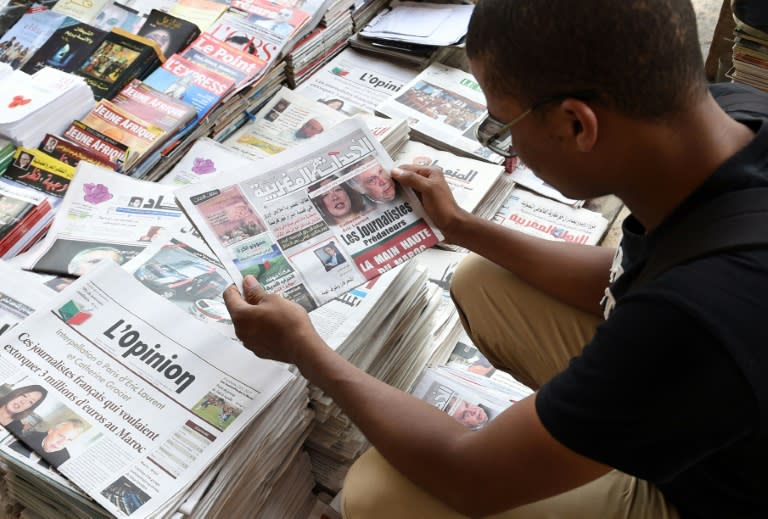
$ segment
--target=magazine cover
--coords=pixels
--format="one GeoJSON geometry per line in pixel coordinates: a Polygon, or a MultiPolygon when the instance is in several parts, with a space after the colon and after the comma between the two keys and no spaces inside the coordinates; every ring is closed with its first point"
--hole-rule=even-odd
{"type": "Polygon", "coordinates": [[[149,75],[144,82],[148,86],[167,96],[177,99],[194,107],[196,111],[195,122],[199,121],[233,89],[235,83],[233,79],[190,61],[178,55],[172,55],[164,64],[149,75]]]}
{"type": "Polygon", "coordinates": [[[91,23],[110,0],[90,0],[86,1],[80,0],[59,0],[53,8],[52,11],[67,15],[85,23],[91,23]]]}
{"type": "MultiPolygon", "coordinates": [[[[70,25],[65,23],[58,29],[34,55],[22,69],[26,72],[32,74],[47,65],[67,72],[71,72],[79,68],[106,36],[108,33],[82,22],[78,22],[70,25]]],[[[73,23],[77,21],[72,19],[73,23]]]]}
{"type": "Polygon", "coordinates": [[[158,43],[163,54],[167,58],[187,47],[200,33],[200,29],[193,23],[158,10],[153,9],[148,16],[146,21],[138,32],[138,35],[153,40],[158,43]]]}
{"type": "Polygon", "coordinates": [[[149,123],[162,128],[167,132],[174,133],[185,126],[196,117],[196,110],[192,105],[181,100],[158,91],[140,80],[134,79],[112,99],[113,103],[127,112],[149,123]]]}
{"type": "MultiPolygon", "coordinates": [[[[67,15],[57,13],[39,5],[33,5],[0,39],[0,62],[8,64],[15,69],[19,69],[27,63],[35,53],[61,25],[67,21],[67,15]]],[[[77,20],[71,20],[72,24],[77,20]]]]}
{"type": "Polygon", "coordinates": [[[77,71],[79,75],[83,76],[94,92],[94,96],[98,99],[111,97],[128,81],[137,75],[144,67],[148,59],[154,55],[154,49],[135,40],[119,34],[113,29],[77,71]]]}
{"type": "Polygon", "coordinates": [[[203,33],[180,55],[188,60],[222,75],[229,77],[235,81],[235,89],[239,90],[257,79],[265,72],[268,62],[254,55],[247,53],[216,39],[207,33],[203,33]]]}
{"type": "Polygon", "coordinates": [[[234,280],[239,283],[244,275],[253,274],[268,291],[280,293],[310,310],[387,271],[439,242],[443,238],[428,219],[414,193],[394,182],[389,175],[393,162],[361,121],[354,119],[345,122],[287,153],[263,159],[260,172],[247,171],[219,177],[213,181],[192,185],[177,192],[179,202],[234,280]]]}

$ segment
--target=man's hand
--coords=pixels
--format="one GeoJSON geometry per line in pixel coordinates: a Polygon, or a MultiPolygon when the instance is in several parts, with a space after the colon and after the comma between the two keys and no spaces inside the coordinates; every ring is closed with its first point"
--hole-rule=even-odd
{"type": "Polygon", "coordinates": [[[250,275],[243,279],[243,296],[233,284],[224,291],[223,297],[235,327],[236,334],[246,347],[260,357],[298,365],[303,348],[313,347],[318,344],[323,344],[304,309],[299,305],[289,301],[277,294],[267,294],[254,277],[250,275]]]}
{"type": "Polygon", "coordinates": [[[392,177],[402,184],[415,190],[419,196],[427,213],[432,220],[443,233],[449,242],[456,243],[457,234],[460,228],[471,215],[459,207],[454,198],[440,168],[433,166],[419,166],[406,164],[394,168],[391,172],[392,177]]]}

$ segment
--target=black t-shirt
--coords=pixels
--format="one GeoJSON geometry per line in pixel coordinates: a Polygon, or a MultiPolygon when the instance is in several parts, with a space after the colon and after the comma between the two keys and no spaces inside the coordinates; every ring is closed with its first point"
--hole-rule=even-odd
{"type": "Polygon", "coordinates": [[[768,249],[758,249],[711,256],[674,267],[651,282],[625,295],[626,287],[645,262],[660,231],[699,204],[727,191],[768,186],[768,120],[741,120],[757,133],[752,143],[728,160],[654,231],[646,235],[641,225],[631,216],[624,221],[621,264],[623,273],[611,286],[613,310],[580,355],[563,371],[540,389],[536,402],[537,413],[546,429],[560,442],[581,454],[656,484],[684,518],[768,518],[768,325],[768,249]]]}

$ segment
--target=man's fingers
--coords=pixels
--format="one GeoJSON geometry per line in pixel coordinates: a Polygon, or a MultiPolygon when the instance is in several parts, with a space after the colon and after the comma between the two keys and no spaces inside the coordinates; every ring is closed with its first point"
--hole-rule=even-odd
{"type": "Polygon", "coordinates": [[[258,282],[255,277],[251,275],[246,275],[243,281],[243,289],[245,301],[253,305],[259,304],[266,294],[266,292],[262,286],[258,282]]]}
{"type": "Polygon", "coordinates": [[[420,171],[419,171],[397,167],[392,169],[391,176],[400,183],[417,191],[424,191],[429,185],[429,179],[420,171]]]}

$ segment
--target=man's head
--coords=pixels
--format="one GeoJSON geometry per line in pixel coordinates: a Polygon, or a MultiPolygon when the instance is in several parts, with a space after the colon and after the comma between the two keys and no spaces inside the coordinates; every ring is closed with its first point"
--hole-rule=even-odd
{"type": "Polygon", "coordinates": [[[707,88],[696,29],[695,15],[689,0],[589,0],[578,2],[567,0],[479,0],[473,14],[467,34],[467,50],[472,70],[486,95],[489,114],[506,125],[523,116],[511,130],[515,150],[529,167],[568,196],[583,198],[606,194],[606,179],[618,166],[622,147],[633,146],[630,136],[633,125],[665,123],[690,110],[706,98],[707,88]]]}
{"type": "Polygon", "coordinates": [[[43,451],[49,453],[56,452],[66,448],[68,444],[80,435],[84,429],[84,425],[82,421],[76,419],[72,419],[61,422],[49,429],[47,434],[42,443],[43,451]]]}
{"type": "Polygon", "coordinates": [[[324,128],[320,122],[315,118],[311,118],[304,123],[295,133],[295,136],[300,139],[304,139],[312,137],[324,131],[324,128]]]}
{"type": "Polygon", "coordinates": [[[358,191],[365,195],[370,199],[376,202],[388,202],[394,199],[396,195],[396,185],[390,176],[377,161],[365,170],[350,180],[351,185],[358,191]]]}
{"type": "Polygon", "coordinates": [[[336,255],[336,251],[333,245],[324,245],[323,250],[326,254],[327,255],[332,257],[336,255]]]}
{"type": "Polygon", "coordinates": [[[17,164],[21,169],[25,169],[28,167],[32,160],[32,156],[28,153],[24,152],[21,152],[17,159],[17,164]]]}
{"type": "Polygon", "coordinates": [[[467,52],[472,63],[482,65],[486,94],[514,96],[521,105],[529,106],[544,98],[572,92],[594,93],[603,102],[617,111],[637,118],[660,118],[684,109],[696,95],[702,95],[706,86],[694,11],[690,0],[593,0],[578,2],[567,0],[480,0],[474,11],[467,34],[467,52]]]}

